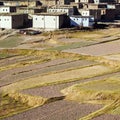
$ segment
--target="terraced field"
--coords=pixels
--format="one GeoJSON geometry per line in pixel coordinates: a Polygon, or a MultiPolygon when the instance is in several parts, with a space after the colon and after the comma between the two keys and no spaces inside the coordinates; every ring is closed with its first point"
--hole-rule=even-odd
{"type": "MultiPolygon", "coordinates": [[[[44,44],[49,47],[44,50],[38,50],[39,42],[36,49],[33,45],[31,49],[17,49],[21,47],[19,45],[18,48],[6,49],[1,49],[0,52],[0,119],[5,120],[45,120],[97,120],[115,120],[113,119],[119,120],[120,118],[120,58],[119,33],[118,28],[115,32],[110,34],[108,30],[104,31],[109,34],[109,38],[102,30],[98,31],[85,33],[85,35],[88,34],[88,36],[82,36],[83,32],[76,31],[78,32],[74,33],[74,32],[70,34],[70,40],[68,45],[66,41],[69,39],[59,38],[62,34],[54,33],[59,36],[57,41],[56,39],[54,45],[52,45],[51,40],[45,40],[44,44]]],[[[32,42],[33,36],[30,40],[31,44],[32,42]]],[[[110,29],[110,32],[115,30],[110,29]]],[[[40,38],[36,38],[37,41],[40,38]]]]}

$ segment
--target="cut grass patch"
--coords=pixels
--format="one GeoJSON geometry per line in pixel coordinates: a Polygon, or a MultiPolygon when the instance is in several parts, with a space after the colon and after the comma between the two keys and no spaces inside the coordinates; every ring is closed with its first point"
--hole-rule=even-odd
{"type": "Polygon", "coordinates": [[[0,99],[0,118],[3,118],[12,115],[10,114],[15,114],[19,111],[22,111],[29,108],[30,107],[26,104],[24,104],[19,101],[17,101],[7,95],[3,96],[1,96],[0,99]]]}
{"type": "Polygon", "coordinates": [[[119,114],[120,114],[120,82],[119,77],[113,77],[103,80],[99,80],[87,82],[79,84],[77,84],[63,90],[62,91],[63,94],[67,96],[65,97],[70,100],[73,100],[78,101],[84,103],[100,104],[104,104],[105,106],[101,109],[94,112],[84,117],[79,119],[80,120],[91,120],[93,118],[106,113],[119,114]]]}
{"type": "Polygon", "coordinates": [[[0,54],[0,59],[3,59],[11,56],[12,55],[1,53],[0,54]]]}
{"type": "Polygon", "coordinates": [[[86,46],[92,44],[92,42],[75,42],[77,43],[73,43],[69,44],[71,43],[60,46],[47,49],[48,50],[55,50],[60,51],[68,49],[73,49],[86,46]]]}
{"type": "Polygon", "coordinates": [[[120,54],[112,54],[114,55],[105,56],[103,57],[109,60],[118,61],[120,61],[120,54]]]}
{"type": "Polygon", "coordinates": [[[34,96],[26,95],[19,93],[10,93],[2,95],[2,94],[1,92],[0,99],[0,118],[4,118],[9,116],[13,116],[12,115],[20,113],[33,108],[36,107],[43,105],[47,100],[48,99],[43,98],[39,96],[40,97],[34,96]]]}
{"type": "Polygon", "coordinates": [[[120,115],[120,106],[118,107],[117,108],[112,110],[107,113],[115,115],[117,115],[115,114],[120,115]]]}
{"type": "Polygon", "coordinates": [[[22,67],[27,66],[34,64],[37,64],[50,61],[50,60],[54,60],[60,58],[69,58],[74,60],[74,59],[82,59],[82,55],[81,58],[80,58],[80,54],[78,57],[78,55],[65,53],[54,51],[49,52],[51,51],[45,51],[29,50],[19,50],[15,49],[13,50],[3,50],[2,49],[1,54],[9,54],[7,55],[11,54],[15,54],[16,53],[18,55],[22,55],[22,56],[24,55],[29,57],[30,56],[40,57],[40,59],[32,60],[28,60],[20,62],[15,63],[1,67],[0,66],[0,71],[8,70],[10,69],[22,67]]]}
{"type": "Polygon", "coordinates": [[[1,41],[0,42],[0,47],[3,48],[8,48],[17,47],[22,41],[22,39],[17,35],[15,36],[11,36],[1,41]]]}
{"type": "Polygon", "coordinates": [[[7,92],[8,91],[13,91],[26,89],[35,87],[40,86],[44,86],[52,84],[56,84],[69,82],[83,79],[92,77],[108,73],[113,72],[113,69],[111,68],[100,65],[94,65],[96,66],[91,66],[83,68],[68,70],[70,71],[64,71],[56,73],[47,74],[33,77],[26,80],[23,80],[12,84],[4,87],[2,89],[7,92]]]}
{"type": "Polygon", "coordinates": [[[100,101],[107,100],[114,100],[120,96],[119,91],[120,93],[120,82],[119,78],[115,77],[113,78],[111,78],[103,80],[99,80],[87,82],[75,85],[70,87],[63,90],[62,91],[64,94],[68,96],[68,99],[73,99],[79,101],[90,101],[94,100],[92,101],[99,100],[97,101],[102,100],[100,101]]]}

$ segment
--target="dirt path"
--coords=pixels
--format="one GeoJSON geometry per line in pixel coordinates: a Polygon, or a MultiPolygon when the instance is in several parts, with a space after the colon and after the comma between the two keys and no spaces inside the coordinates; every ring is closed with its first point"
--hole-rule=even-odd
{"type": "Polygon", "coordinates": [[[75,102],[69,101],[62,100],[58,101],[44,105],[41,107],[40,107],[27,111],[23,113],[21,113],[12,117],[9,117],[3,120],[74,120],[79,119],[79,118],[84,116],[96,110],[101,108],[101,105],[97,105],[85,104],[80,104],[75,102]]]}

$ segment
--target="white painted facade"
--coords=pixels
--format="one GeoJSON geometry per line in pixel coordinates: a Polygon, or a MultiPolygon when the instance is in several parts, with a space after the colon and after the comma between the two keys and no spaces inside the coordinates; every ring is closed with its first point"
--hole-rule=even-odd
{"type": "Polygon", "coordinates": [[[0,13],[10,13],[10,7],[0,7],[0,13]]]}
{"type": "Polygon", "coordinates": [[[34,28],[38,28],[48,30],[53,30],[60,29],[62,26],[64,22],[64,16],[62,16],[66,14],[56,14],[52,13],[54,14],[39,14],[33,15],[33,26],[34,28]]]}
{"type": "Polygon", "coordinates": [[[101,9],[79,9],[79,14],[80,12],[81,16],[94,16],[94,20],[97,21],[101,20],[101,9]]]}
{"type": "Polygon", "coordinates": [[[0,16],[0,28],[4,28],[11,29],[12,27],[12,17],[10,16],[0,16]]]}
{"type": "Polygon", "coordinates": [[[88,10],[82,10],[81,13],[82,16],[90,16],[90,11],[88,10]]]}
{"type": "Polygon", "coordinates": [[[110,9],[116,9],[116,5],[112,4],[107,4],[107,8],[110,9]]]}
{"type": "Polygon", "coordinates": [[[100,0],[94,0],[95,5],[96,4],[100,4],[100,0]]]}
{"type": "Polygon", "coordinates": [[[74,9],[72,8],[47,8],[47,12],[50,13],[67,13],[67,15],[73,15],[74,13],[74,9]]]}
{"type": "Polygon", "coordinates": [[[24,23],[27,22],[28,17],[27,19],[28,16],[23,14],[0,14],[0,28],[11,29],[19,28],[24,26],[24,23]]]}
{"type": "Polygon", "coordinates": [[[75,16],[70,16],[70,24],[71,26],[80,27],[91,27],[89,28],[93,27],[94,21],[94,17],[92,16],[85,17],[77,15],[76,16],[74,15],[75,16]]]}
{"type": "Polygon", "coordinates": [[[5,6],[0,6],[0,13],[7,13],[16,12],[16,8],[15,7],[5,6]]]}
{"type": "Polygon", "coordinates": [[[75,3],[93,3],[93,1],[91,0],[75,0],[75,3]]]}
{"type": "Polygon", "coordinates": [[[81,1],[79,0],[75,0],[75,3],[79,3],[81,1]]]}

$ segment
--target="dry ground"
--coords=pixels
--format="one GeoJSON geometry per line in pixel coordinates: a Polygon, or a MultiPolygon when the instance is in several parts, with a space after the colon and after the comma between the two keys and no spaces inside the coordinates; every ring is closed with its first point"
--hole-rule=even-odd
{"type": "Polygon", "coordinates": [[[4,119],[5,120],[22,120],[20,119],[25,120],[74,120],[79,119],[79,118],[88,114],[102,107],[100,106],[102,105],[95,105],[85,104],[81,104],[74,102],[67,101],[61,100],[63,101],[58,101],[53,103],[47,104],[41,107],[36,108],[15,116],[4,119]]]}
{"type": "MultiPolygon", "coordinates": [[[[17,38],[22,41],[18,44],[14,44],[13,48],[18,48],[11,50],[5,50],[4,52],[0,49],[0,95],[6,100],[0,101],[0,113],[1,117],[3,112],[4,116],[3,120],[40,120],[74,120],[83,118],[90,115],[98,110],[102,109],[103,105],[94,104],[90,104],[83,102],[84,104],[76,102],[69,100],[65,100],[67,96],[60,92],[62,90],[74,85],[79,84],[85,84],[85,82],[112,78],[120,77],[120,42],[119,37],[120,37],[118,28],[111,28],[106,30],[84,31],[70,31],[70,33],[62,31],[55,31],[51,39],[49,39],[49,32],[34,36],[17,35],[12,33],[12,36],[6,35],[1,37],[2,44],[6,45],[10,48],[6,43],[11,41],[11,37],[16,43],[17,38]],[[16,107],[15,111],[9,111],[14,103],[16,107]],[[9,99],[13,99],[13,104],[9,103],[9,99]],[[19,105],[17,106],[17,103],[20,103],[22,110],[19,109],[19,105]],[[28,107],[24,108],[24,103],[28,107]],[[88,54],[88,56],[84,55],[79,55],[82,54],[88,54]],[[28,50],[20,50],[20,48],[24,49],[28,50]],[[48,49],[42,51],[40,49],[48,49]],[[62,50],[65,52],[57,52],[62,50]],[[77,52],[78,54],[73,54],[77,52]],[[41,104],[36,104],[40,102],[41,104]],[[3,38],[5,41],[4,43],[3,38]]],[[[101,119],[110,120],[119,120],[119,112],[117,113],[118,115],[112,115],[112,112],[106,113],[100,116],[96,116],[95,120],[103,120],[101,119]]],[[[101,85],[98,85],[98,88],[101,89],[101,85]]],[[[111,86],[107,86],[108,88],[111,86]]],[[[114,88],[117,86],[113,86],[114,88]]],[[[119,111],[119,109],[115,110],[119,111]]],[[[85,97],[88,98],[88,96],[85,97]]]]}
{"type": "Polygon", "coordinates": [[[65,50],[63,51],[66,52],[72,53],[83,54],[97,56],[109,55],[110,54],[120,53],[120,40],[116,40],[118,41],[115,41],[104,43],[93,45],[85,47],[75,49],[65,50]]]}

